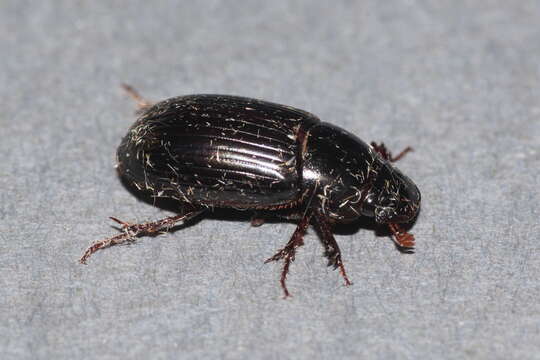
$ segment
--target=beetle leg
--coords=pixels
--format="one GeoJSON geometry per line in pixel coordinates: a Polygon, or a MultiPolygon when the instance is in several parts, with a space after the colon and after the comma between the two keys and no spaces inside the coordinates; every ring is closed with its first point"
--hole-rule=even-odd
{"type": "Polygon", "coordinates": [[[344,265],[342,261],[341,252],[339,247],[337,243],[331,230],[330,224],[324,215],[317,210],[315,213],[315,221],[314,223],[317,230],[318,231],[324,247],[325,247],[325,255],[329,261],[328,266],[333,266],[334,270],[335,269],[339,268],[341,276],[343,277],[346,287],[352,284],[347,275],[345,269],[344,265]]]}
{"type": "Polygon", "coordinates": [[[265,261],[266,264],[272,261],[278,261],[284,258],[284,263],[280,281],[284,294],[284,299],[291,295],[290,294],[286,286],[286,279],[291,262],[295,260],[296,249],[304,244],[303,239],[313,214],[309,209],[303,216],[291,238],[284,248],[280,249],[275,255],[265,261]]]}
{"type": "Polygon", "coordinates": [[[144,110],[153,105],[153,102],[151,102],[145,99],[131,86],[127,84],[123,83],[121,85],[122,87],[127,93],[130,96],[136,101],[138,108],[138,112],[144,111],[144,110]]]}
{"type": "Polygon", "coordinates": [[[78,262],[85,264],[89,257],[98,250],[111,246],[123,243],[127,241],[132,241],[137,237],[145,235],[153,235],[162,232],[167,232],[172,226],[181,221],[187,221],[202,213],[204,210],[197,209],[183,214],[165,218],[157,221],[139,224],[131,224],[111,217],[112,220],[122,225],[122,233],[115,236],[98,241],[91,245],[85,252],[78,262]]]}
{"type": "Polygon", "coordinates": [[[394,157],[391,152],[387,149],[384,143],[377,144],[376,142],[371,142],[371,144],[370,144],[376,152],[380,154],[384,159],[389,161],[391,162],[395,162],[399,160],[407,154],[408,152],[413,151],[413,148],[409,146],[407,147],[394,157]]]}
{"type": "Polygon", "coordinates": [[[255,212],[251,218],[250,222],[252,227],[258,227],[264,224],[265,223],[265,219],[260,213],[256,212],[255,212]]]}
{"type": "Polygon", "coordinates": [[[396,243],[402,248],[407,248],[411,249],[415,247],[415,242],[414,235],[413,235],[403,230],[396,224],[390,223],[388,225],[392,233],[395,238],[396,243]]]}

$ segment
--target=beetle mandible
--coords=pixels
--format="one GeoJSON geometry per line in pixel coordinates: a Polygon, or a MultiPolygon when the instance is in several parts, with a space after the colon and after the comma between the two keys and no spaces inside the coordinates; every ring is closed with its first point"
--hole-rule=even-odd
{"type": "MultiPolygon", "coordinates": [[[[419,213],[421,196],[416,184],[390,164],[412,149],[407,148],[394,158],[383,144],[368,144],[341,128],[321,121],[313,114],[287,106],[249,98],[225,95],[192,95],[176,97],[153,104],[146,101],[130,86],[123,85],[126,91],[139,102],[140,116],[131,127],[117,150],[117,170],[122,177],[141,191],[150,192],[153,197],[163,197],[177,200],[181,209],[180,214],[153,222],[133,224],[111,218],[122,225],[123,233],[94,243],[88,248],[80,260],[82,264],[97,250],[132,240],[138,236],[155,234],[168,229],[178,222],[191,219],[214,207],[245,209],[269,212],[279,217],[298,221],[297,227],[288,243],[266,262],[284,260],[280,281],[285,297],[290,295],[285,282],[290,266],[310,224],[318,231],[331,267],[339,269],[346,285],[351,284],[345,271],[340,250],[332,232],[333,224],[353,222],[362,216],[373,217],[378,224],[386,224],[400,248],[409,249],[414,246],[414,237],[397,224],[411,222],[419,213]]],[[[251,224],[260,225],[260,221],[256,219],[251,224]]]]}

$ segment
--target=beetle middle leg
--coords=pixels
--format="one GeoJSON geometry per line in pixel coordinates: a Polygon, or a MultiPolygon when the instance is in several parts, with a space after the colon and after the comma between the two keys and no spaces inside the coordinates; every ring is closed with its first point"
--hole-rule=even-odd
{"type": "Polygon", "coordinates": [[[122,225],[122,233],[96,242],[87,249],[79,261],[80,263],[85,264],[89,257],[94,253],[101,249],[126,242],[127,241],[132,241],[137,237],[145,235],[152,235],[169,230],[173,226],[177,223],[183,221],[185,222],[195,217],[203,212],[205,210],[198,209],[194,209],[185,213],[165,218],[157,221],[139,224],[131,224],[111,217],[112,220],[122,225]]]}
{"type": "Polygon", "coordinates": [[[288,273],[291,261],[295,261],[296,249],[304,244],[303,239],[311,220],[313,213],[309,209],[303,216],[291,238],[284,248],[280,249],[275,255],[265,261],[266,264],[272,261],[278,261],[284,258],[284,263],[281,275],[280,281],[284,294],[284,299],[291,295],[290,294],[286,285],[286,277],[288,273]]]}
{"type": "Polygon", "coordinates": [[[380,154],[384,159],[389,161],[391,162],[395,162],[399,160],[407,154],[408,152],[413,151],[413,148],[409,146],[402,150],[398,155],[394,156],[392,154],[386,147],[384,143],[377,144],[376,142],[371,142],[370,144],[376,152],[380,154]]]}
{"type": "Polygon", "coordinates": [[[334,270],[335,269],[339,268],[341,276],[343,277],[346,286],[350,286],[352,284],[347,275],[345,269],[343,262],[342,263],[341,251],[337,243],[333,234],[329,223],[325,216],[321,212],[317,211],[315,213],[315,221],[314,223],[316,228],[319,233],[322,242],[325,249],[325,255],[329,261],[328,266],[333,266],[334,270]]]}

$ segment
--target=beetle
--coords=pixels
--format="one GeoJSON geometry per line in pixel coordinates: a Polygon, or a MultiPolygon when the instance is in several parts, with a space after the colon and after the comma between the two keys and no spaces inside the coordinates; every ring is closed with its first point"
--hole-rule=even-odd
{"type": "MultiPolygon", "coordinates": [[[[178,204],[180,214],[152,222],[133,224],[110,217],[122,226],[123,233],[91,244],[79,261],[83,263],[99,249],[132,240],[137,237],[166,231],[179,222],[191,219],[214,207],[261,211],[265,211],[279,217],[298,221],[297,227],[288,243],[264,263],[284,260],[280,281],[285,297],[290,295],[286,285],[286,278],[291,264],[310,224],[317,230],[331,266],[340,271],[346,286],[351,284],[344,267],[341,252],[332,232],[333,224],[354,222],[361,217],[371,217],[379,224],[387,224],[398,248],[411,250],[414,246],[414,236],[401,228],[398,224],[412,222],[419,212],[421,197],[419,189],[409,178],[391,164],[413,149],[407,148],[394,158],[383,144],[367,144],[354,135],[334,125],[320,121],[318,117],[308,112],[287,106],[250,98],[226,95],[191,95],[176,97],[153,104],[146,101],[131,86],[123,85],[125,90],[139,102],[139,117],[129,130],[117,150],[117,169],[120,176],[141,191],[150,193],[152,197],[174,199],[178,204]]],[[[254,217],[252,225],[260,225],[262,220],[254,217]]]]}

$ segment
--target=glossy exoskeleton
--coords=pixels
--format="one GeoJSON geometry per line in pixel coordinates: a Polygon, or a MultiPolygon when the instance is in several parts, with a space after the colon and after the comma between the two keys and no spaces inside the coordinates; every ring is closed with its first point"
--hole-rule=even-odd
{"type": "Polygon", "coordinates": [[[266,262],[284,260],[281,283],[285,296],[289,295],[285,282],[289,267],[309,225],[313,224],[320,236],[331,266],[339,268],[346,284],[350,284],[344,268],[339,247],[332,233],[332,224],[351,222],[362,216],[373,217],[377,223],[387,224],[399,247],[408,248],[414,247],[414,238],[396,225],[414,220],[420,208],[420,192],[413,182],[389,163],[403,156],[407,149],[394,159],[383,145],[368,145],[355,136],[336,126],[322,122],[313,114],[291,107],[243,97],[223,95],[191,95],[172,98],[153,105],[144,102],[131,87],[125,88],[139,101],[142,109],[139,118],[132,126],[117,150],[118,173],[138,189],[156,196],[178,200],[180,214],[154,222],[139,224],[132,224],[111,218],[123,225],[123,232],[119,235],[94,243],[81,258],[82,264],[98,249],[130,240],[138,236],[156,233],[167,229],[179,221],[186,221],[213,207],[260,210],[286,218],[298,220],[298,225],[288,244],[266,262]]]}

